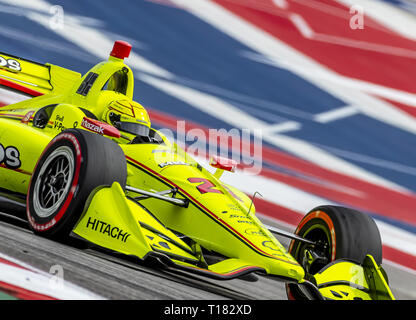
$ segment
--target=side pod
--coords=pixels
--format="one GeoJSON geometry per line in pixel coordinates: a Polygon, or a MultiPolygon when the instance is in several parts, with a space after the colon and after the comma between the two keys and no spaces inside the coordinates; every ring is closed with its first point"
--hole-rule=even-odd
{"type": "Polygon", "coordinates": [[[136,227],[137,223],[130,211],[126,198],[122,189],[118,183],[113,183],[112,187],[102,187],[92,193],[87,204],[83,214],[72,232],[90,242],[103,247],[126,254],[132,254],[142,259],[148,252],[153,251],[145,239],[141,229],[136,227]]]}
{"type": "Polygon", "coordinates": [[[316,284],[320,292],[326,299],[341,300],[395,300],[395,299],[388,285],[387,280],[381,267],[377,265],[374,259],[371,255],[367,255],[361,265],[348,260],[339,259],[330,264],[325,267],[315,275],[316,284]]]}
{"type": "Polygon", "coordinates": [[[72,232],[78,236],[94,244],[123,254],[135,256],[141,259],[145,258],[149,252],[155,251],[168,256],[179,257],[184,260],[194,264],[198,264],[198,260],[194,255],[192,249],[174,234],[168,230],[143,207],[131,200],[127,198],[119,183],[114,182],[111,187],[104,186],[96,189],[89,197],[82,215],[72,232]]]}

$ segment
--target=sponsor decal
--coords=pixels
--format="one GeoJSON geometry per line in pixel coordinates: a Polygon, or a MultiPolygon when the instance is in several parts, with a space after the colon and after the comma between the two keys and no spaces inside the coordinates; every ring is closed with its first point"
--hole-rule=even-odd
{"type": "Polygon", "coordinates": [[[92,230],[99,232],[113,238],[121,241],[122,242],[126,242],[128,238],[132,235],[128,233],[117,227],[103,221],[96,219],[91,219],[91,217],[89,217],[87,222],[86,227],[91,229],[92,230]]]}
{"type": "Polygon", "coordinates": [[[54,217],[51,221],[43,225],[37,224],[31,215],[29,215],[29,221],[34,229],[38,230],[39,231],[43,231],[48,229],[57,223],[54,217]]]}
{"type": "Polygon", "coordinates": [[[63,131],[67,129],[65,126],[63,126],[62,122],[59,122],[55,121],[54,124],[54,129],[59,130],[62,132],[63,131]]]}
{"type": "Polygon", "coordinates": [[[163,168],[167,166],[174,165],[191,165],[187,163],[182,161],[169,161],[167,162],[161,163],[160,162],[159,167],[163,168]]]}
{"type": "Polygon", "coordinates": [[[262,245],[265,247],[275,251],[280,251],[277,249],[276,248],[272,241],[266,241],[268,240],[264,241],[263,240],[262,245]]]}
{"type": "Polygon", "coordinates": [[[245,233],[249,235],[257,236],[261,236],[265,237],[266,236],[262,230],[254,228],[249,228],[245,230],[245,233]]]}
{"type": "Polygon", "coordinates": [[[255,224],[251,221],[243,220],[237,220],[238,223],[255,224]]]}
{"type": "Polygon", "coordinates": [[[64,116],[62,116],[56,115],[56,117],[54,123],[54,129],[59,130],[62,132],[63,131],[67,129],[63,124],[64,118],[64,116]]]}
{"type": "Polygon", "coordinates": [[[276,246],[272,241],[266,240],[262,242],[262,245],[267,248],[275,252],[271,254],[277,256],[287,257],[284,253],[285,249],[282,247],[278,248],[280,247],[276,246]]]}
{"type": "Polygon", "coordinates": [[[9,146],[5,148],[1,143],[0,145],[0,165],[2,164],[7,167],[11,169],[16,169],[20,167],[21,165],[20,157],[20,153],[18,149],[17,148],[13,146],[9,146]]]}
{"type": "Polygon", "coordinates": [[[87,129],[88,130],[95,132],[101,135],[105,134],[104,133],[104,127],[95,123],[94,123],[90,121],[86,118],[83,118],[82,123],[81,121],[81,126],[87,129]]]}
{"type": "Polygon", "coordinates": [[[0,67],[5,67],[12,70],[17,71],[22,71],[20,63],[16,60],[12,59],[7,59],[2,56],[0,56],[0,67]]]}
{"type": "Polygon", "coordinates": [[[232,214],[231,213],[229,217],[232,218],[246,219],[247,217],[242,215],[232,214]]]}
{"type": "Polygon", "coordinates": [[[241,211],[236,205],[232,204],[227,204],[228,207],[230,207],[228,208],[232,210],[241,212],[241,211]]]}

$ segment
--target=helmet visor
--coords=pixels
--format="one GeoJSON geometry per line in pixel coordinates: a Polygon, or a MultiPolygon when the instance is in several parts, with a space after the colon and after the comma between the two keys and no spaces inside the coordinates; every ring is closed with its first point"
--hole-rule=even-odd
{"type": "Polygon", "coordinates": [[[114,126],[118,129],[125,132],[136,135],[143,136],[148,136],[150,131],[149,127],[145,125],[137,123],[130,122],[116,121],[118,122],[114,122],[114,126]]]}

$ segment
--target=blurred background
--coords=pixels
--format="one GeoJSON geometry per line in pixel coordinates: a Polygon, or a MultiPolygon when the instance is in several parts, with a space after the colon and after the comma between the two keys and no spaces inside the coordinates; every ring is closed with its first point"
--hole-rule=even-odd
{"type": "MultiPolygon", "coordinates": [[[[416,59],[416,1],[406,0],[127,0],[116,1],[0,0],[0,51],[43,63],[49,62],[84,74],[99,61],[107,59],[115,40],[125,40],[133,45],[132,55],[125,61],[135,72],[135,99],[149,110],[153,126],[177,131],[177,120],[185,121],[186,130],[199,129],[208,135],[209,129],[248,130],[253,134],[245,138],[239,148],[230,149],[230,141],[221,142],[207,139],[201,149],[213,148],[226,156],[241,152],[244,144],[253,152],[248,158],[261,165],[261,171],[255,173],[224,174],[224,180],[252,196],[256,191],[262,194],[254,202],[261,218],[293,230],[304,214],[317,205],[336,204],[355,208],[373,216],[382,234],[384,264],[392,268],[389,274],[397,291],[403,290],[403,297],[416,299],[416,59]],[[261,153],[254,152],[254,130],[261,130],[261,153]]],[[[2,92],[0,104],[11,103],[17,98],[2,92]]],[[[201,152],[196,157],[204,162],[207,155],[201,152]]]]}

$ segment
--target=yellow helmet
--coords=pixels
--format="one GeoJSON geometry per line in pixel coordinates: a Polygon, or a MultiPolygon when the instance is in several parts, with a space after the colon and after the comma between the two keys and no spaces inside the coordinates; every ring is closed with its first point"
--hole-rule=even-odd
{"type": "Polygon", "coordinates": [[[103,114],[102,120],[114,126],[119,130],[132,134],[140,136],[148,136],[149,134],[151,124],[150,119],[147,112],[143,106],[142,106],[137,102],[125,99],[111,102],[107,107],[107,110],[103,114]]]}

